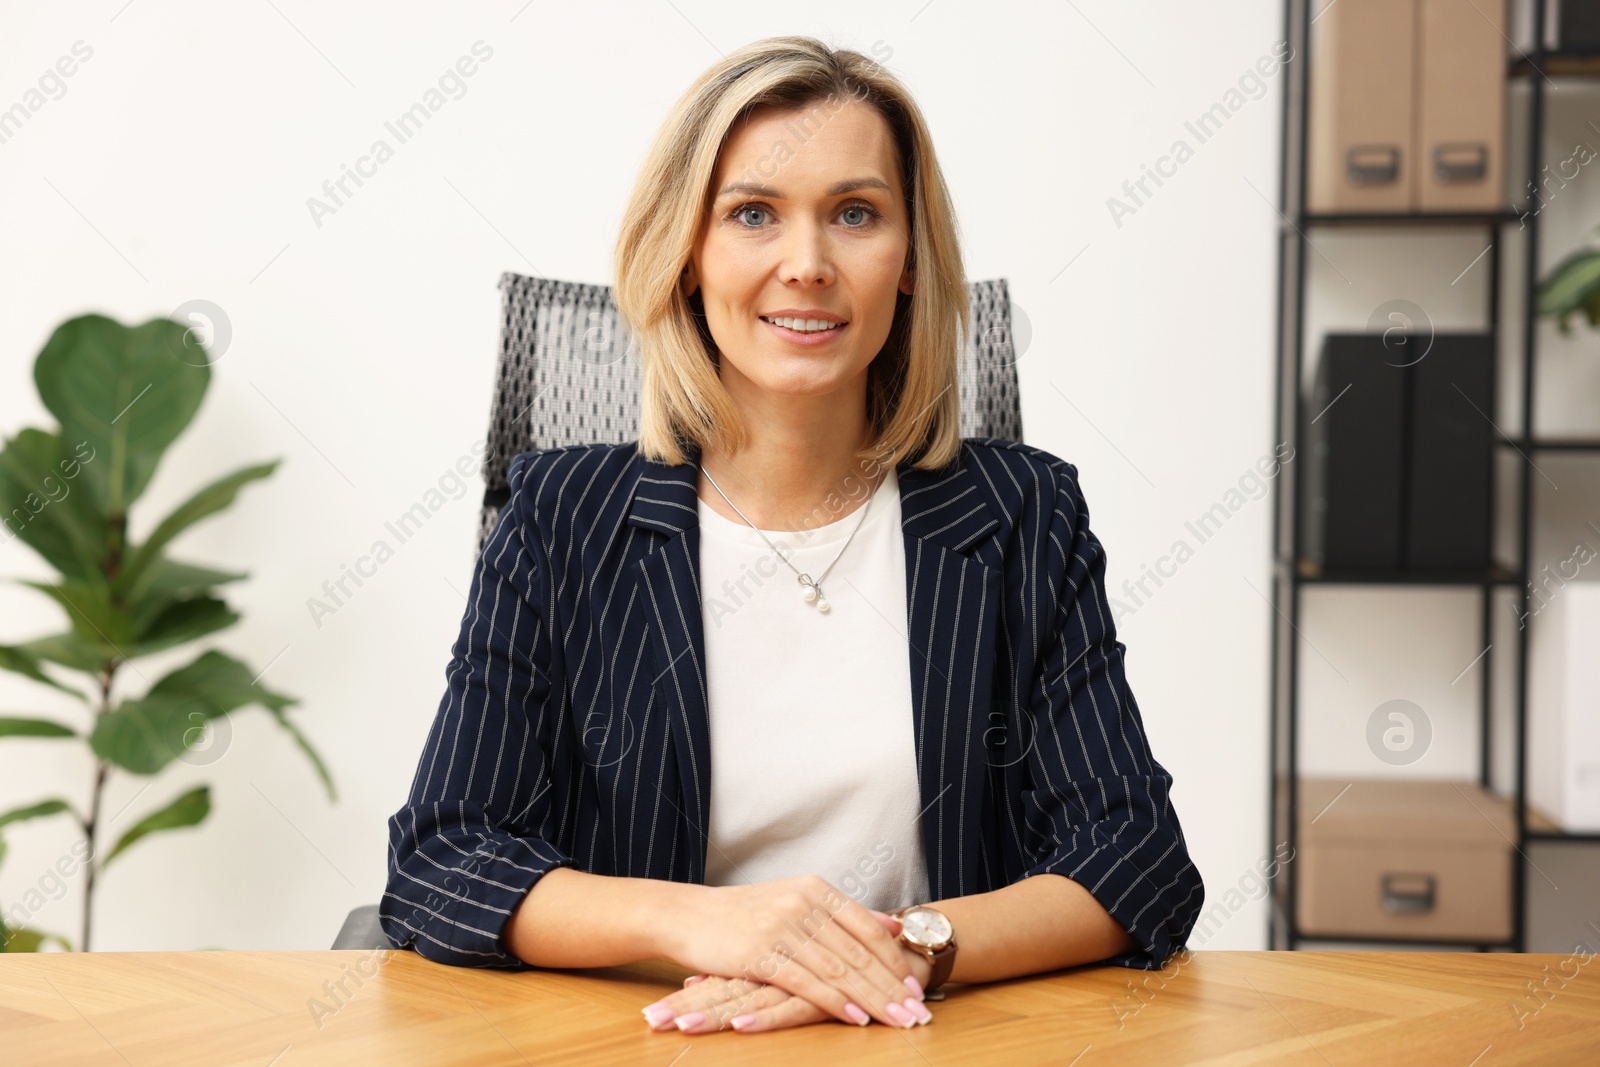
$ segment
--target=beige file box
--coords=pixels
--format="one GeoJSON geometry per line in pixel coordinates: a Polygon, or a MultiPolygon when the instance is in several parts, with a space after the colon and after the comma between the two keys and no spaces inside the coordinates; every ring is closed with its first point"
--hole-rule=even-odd
{"type": "Polygon", "coordinates": [[[1307,145],[1307,210],[1314,213],[1403,213],[1412,210],[1413,103],[1415,60],[1415,0],[1341,0],[1325,7],[1311,29],[1307,145]]]}
{"type": "Polygon", "coordinates": [[[1504,175],[1507,46],[1506,3],[1489,0],[1418,0],[1418,45],[1415,167],[1416,209],[1423,212],[1492,211],[1505,208],[1504,175]]]}
{"type": "Polygon", "coordinates": [[[1302,934],[1343,939],[1382,938],[1505,941],[1512,935],[1511,896],[1513,847],[1516,831],[1509,804],[1471,782],[1396,780],[1302,779],[1299,792],[1298,905],[1297,924],[1302,934]]]}
{"type": "Polygon", "coordinates": [[[1372,213],[1493,211],[1504,209],[1505,98],[1508,47],[1506,0],[1341,0],[1324,8],[1311,28],[1307,143],[1306,208],[1311,213],[1372,213]]]}

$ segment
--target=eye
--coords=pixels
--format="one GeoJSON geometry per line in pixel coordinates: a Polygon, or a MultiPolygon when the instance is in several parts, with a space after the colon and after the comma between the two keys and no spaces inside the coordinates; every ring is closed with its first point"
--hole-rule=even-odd
{"type": "MultiPolygon", "coordinates": [[[[770,208],[757,202],[743,202],[733,208],[725,217],[726,221],[734,222],[741,227],[754,230],[762,228],[759,222],[753,223],[749,221],[749,214],[765,215],[770,213],[770,208]]],[[[869,202],[857,201],[847,205],[839,211],[841,217],[851,213],[859,213],[865,217],[856,222],[847,222],[847,228],[864,229],[883,217],[869,202]]]]}
{"type": "Polygon", "coordinates": [[[851,212],[861,212],[867,217],[859,224],[850,228],[864,228],[883,216],[867,202],[856,202],[845,207],[840,215],[851,212]]]}
{"type": "Polygon", "coordinates": [[[768,211],[767,207],[751,202],[746,202],[738,205],[731,210],[725,218],[730,221],[737,221],[740,226],[751,229],[760,228],[759,224],[752,225],[746,221],[746,215],[751,212],[764,213],[768,211]]]}

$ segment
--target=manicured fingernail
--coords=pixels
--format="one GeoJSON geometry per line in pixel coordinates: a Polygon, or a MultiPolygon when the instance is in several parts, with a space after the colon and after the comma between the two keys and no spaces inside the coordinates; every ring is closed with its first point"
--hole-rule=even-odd
{"type": "Polygon", "coordinates": [[[687,977],[684,982],[684,987],[687,987],[705,979],[709,976],[705,974],[698,974],[687,977]]]}
{"type": "Polygon", "coordinates": [[[925,999],[925,992],[922,986],[914,975],[908,975],[904,980],[904,984],[910,989],[913,994],[919,1001],[925,999]]]}
{"type": "Polygon", "coordinates": [[[674,1018],[675,1014],[674,1010],[663,1002],[658,1002],[641,1010],[648,1023],[653,1027],[659,1028],[674,1018]]]}
{"type": "Polygon", "coordinates": [[[733,1028],[737,1030],[742,1030],[755,1024],[758,1020],[757,1014],[743,1014],[733,1018],[730,1022],[733,1028]]]}
{"type": "Polygon", "coordinates": [[[693,1027],[698,1026],[705,1022],[707,1017],[705,1012],[693,1012],[677,1017],[675,1021],[678,1028],[682,1031],[686,1031],[693,1027]]]}
{"type": "Polygon", "coordinates": [[[910,1028],[917,1025],[916,1017],[900,1004],[892,1002],[887,1005],[886,1012],[895,1023],[902,1028],[910,1028]]]}
{"type": "Polygon", "coordinates": [[[907,999],[904,1003],[905,1007],[916,1017],[919,1024],[925,1024],[931,1021],[932,1013],[922,1002],[912,999],[907,999]]]}
{"type": "Polygon", "coordinates": [[[864,1026],[870,1024],[870,1017],[863,1009],[851,1002],[847,1002],[844,1009],[845,1013],[853,1022],[859,1026],[864,1026]]]}

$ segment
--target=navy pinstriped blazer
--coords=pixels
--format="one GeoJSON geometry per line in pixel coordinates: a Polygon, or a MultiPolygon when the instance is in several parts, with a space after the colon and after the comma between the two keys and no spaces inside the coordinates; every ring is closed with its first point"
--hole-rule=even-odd
{"type": "MultiPolygon", "coordinates": [[[[516,455],[509,468],[510,498],[479,559],[441,700],[405,804],[389,820],[388,878],[379,920],[393,944],[446,964],[517,969],[528,967],[500,942],[508,917],[541,875],[560,865],[608,875],[704,882],[710,759],[699,571],[696,453],[676,467],[648,461],[631,444],[572,446],[516,455]]],[[[1153,969],[1186,941],[1205,896],[1170,799],[1171,777],[1151,754],[1103,588],[1105,565],[1072,464],[1031,446],[992,438],[967,438],[957,461],[937,472],[898,467],[908,595],[906,662],[884,667],[911,671],[925,858],[934,900],[992,890],[1038,873],[1058,873],[1081,883],[1132,936],[1139,948],[1108,962],[1153,969]]]]}

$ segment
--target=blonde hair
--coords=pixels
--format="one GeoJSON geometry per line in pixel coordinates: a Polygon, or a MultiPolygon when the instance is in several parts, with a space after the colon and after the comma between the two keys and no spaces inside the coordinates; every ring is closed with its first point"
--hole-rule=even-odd
{"type": "Polygon", "coordinates": [[[644,161],[629,200],[615,247],[615,303],[640,350],[642,365],[639,452],[655,461],[673,465],[685,462],[688,441],[731,454],[745,443],[747,430],[717,373],[717,350],[706,323],[700,291],[685,297],[679,280],[714,198],[712,186],[720,153],[731,129],[755,109],[770,106],[831,114],[852,98],[879,111],[894,138],[910,222],[910,266],[915,272],[914,294],[899,294],[889,337],[868,368],[867,409],[873,435],[856,457],[863,462],[912,458],[916,467],[937,470],[955,459],[960,449],[959,355],[969,327],[970,306],[953,209],[923,116],[906,89],[884,67],[856,51],[832,49],[812,36],[780,36],[748,44],[712,66],[689,87],[664,121],[644,161]]]}

